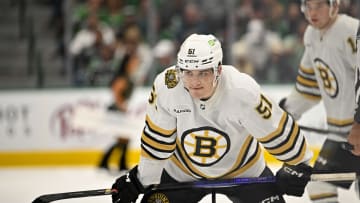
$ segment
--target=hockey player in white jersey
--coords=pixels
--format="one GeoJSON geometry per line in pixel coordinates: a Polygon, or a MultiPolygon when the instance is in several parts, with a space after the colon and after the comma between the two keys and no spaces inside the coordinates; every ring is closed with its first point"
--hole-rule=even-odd
{"type": "Polygon", "coordinates": [[[348,138],[349,143],[353,145],[354,147],[353,151],[351,152],[355,155],[360,156],[360,25],[359,25],[357,33],[356,41],[357,49],[357,66],[356,73],[355,86],[355,90],[356,96],[355,94],[356,102],[356,112],[354,118],[354,122],[348,138]]]}
{"type": "Polygon", "coordinates": [[[312,153],[297,123],[269,97],[261,91],[260,86],[249,76],[236,70],[233,66],[222,65],[222,50],[220,42],[212,35],[204,35],[192,34],[183,43],[178,53],[177,65],[168,68],[158,75],[154,82],[147,109],[145,126],[141,140],[141,157],[139,165],[130,170],[128,174],[117,179],[111,188],[118,189],[118,193],[112,196],[114,202],[135,202],[139,194],[145,192],[142,202],[196,203],[211,191],[192,188],[173,191],[169,190],[146,192],[150,184],[171,183],[211,179],[228,179],[238,177],[248,177],[271,176],[272,173],[265,163],[262,146],[277,158],[285,163],[276,175],[277,179],[276,183],[265,183],[218,189],[215,191],[226,195],[234,202],[264,202],[268,200],[279,203],[284,201],[282,194],[301,196],[311,174],[311,167],[307,164],[312,157],[312,153]]]}
{"type": "MultiPolygon", "coordinates": [[[[288,97],[281,100],[280,105],[296,119],[299,119],[302,114],[322,100],[325,107],[328,128],[332,131],[337,131],[341,134],[345,134],[349,132],[354,121],[355,99],[354,89],[356,48],[355,43],[355,36],[360,22],[356,19],[343,14],[339,14],[339,8],[340,0],[301,0],[301,8],[306,18],[310,24],[307,28],[304,35],[304,40],[305,50],[302,57],[295,88],[288,97]]],[[[350,152],[342,149],[339,141],[347,141],[347,136],[334,135],[330,134],[322,147],[319,157],[314,166],[314,173],[327,172],[346,172],[353,171],[360,172],[360,158],[355,156],[350,152]]],[[[335,185],[319,182],[310,182],[308,185],[308,191],[310,198],[313,202],[337,202],[337,189],[335,185]]],[[[346,184],[341,184],[342,187],[349,188],[351,183],[346,184]]]]}

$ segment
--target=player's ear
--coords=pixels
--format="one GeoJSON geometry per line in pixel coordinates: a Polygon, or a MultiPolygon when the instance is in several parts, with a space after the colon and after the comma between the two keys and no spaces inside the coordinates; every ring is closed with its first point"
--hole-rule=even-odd
{"type": "Polygon", "coordinates": [[[220,75],[222,71],[222,65],[220,63],[217,70],[218,71],[218,75],[220,75]]]}

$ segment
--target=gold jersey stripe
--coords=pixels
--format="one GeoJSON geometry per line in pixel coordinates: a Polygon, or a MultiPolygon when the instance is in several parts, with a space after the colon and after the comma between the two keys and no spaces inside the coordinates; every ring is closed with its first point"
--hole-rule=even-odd
{"type": "Polygon", "coordinates": [[[335,193],[320,193],[322,194],[318,194],[314,195],[316,194],[312,195],[309,195],[309,197],[312,201],[325,199],[327,198],[331,198],[339,196],[335,193]]]}
{"type": "Polygon", "coordinates": [[[318,88],[318,84],[315,80],[311,80],[303,77],[300,75],[298,75],[296,79],[299,84],[304,86],[318,88]]]}
{"type": "Polygon", "coordinates": [[[140,154],[141,156],[147,158],[152,159],[156,159],[145,151],[146,150],[141,149],[140,154]]]}
{"type": "Polygon", "coordinates": [[[328,117],[327,119],[327,123],[333,125],[340,126],[344,126],[353,125],[351,124],[355,121],[354,120],[353,118],[345,119],[341,119],[343,120],[328,117]]]}
{"type": "Polygon", "coordinates": [[[174,154],[173,156],[170,157],[170,160],[180,169],[186,174],[190,175],[188,176],[193,176],[190,171],[186,168],[184,166],[177,158],[174,154]]]}
{"type": "Polygon", "coordinates": [[[315,73],[314,69],[312,68],[305,68],[304,66],[300,66],[300,71],[306,74],[314,75],[315,73]]]}
{"type": "Polygon", "coordinates": [[[308,147],[307,148],[307,144],[305,140],[304,141],[304,145],[302,147],[301,151],[298,156],[293,158],[292,160],[286,162],[291,165],[295,165],[299,163],[299,162],[303,160],[304,157],[308,147]]]}
{"type": "Polygon", "coordinates": [[[176,145],[176,143],[170,144],[160,143],[154,140],[149,138],[145,133],[143,133],[141,138],[144,143],[146,143],[146,144],[151,146],[156,149],[164,151],[173,151],[175,149],[176,145]]]}
{"type": "Polygon", "coordinates": [[[294,124],[294,128],[290,136],[290,138],[286,143],[281,146],[279,146],[273,149],[267,149],[268,152],[274,155],[282,154],[283,153],[291,148],[297,140],[299,132],[299,127],[295,122],[294,124]]]}
{"type": "Polygon", "coordinates": [[[243,163],[243,159],[246,158],[247,153],[246,152],[249,147],[250,146],[253,139],[250,135],[246,138],[246,139],[243,145],[240,149],[241,149],[237,157],[238,157],[236,161],[230,170],[231,171],[233,171],[237,169],[240,165],[241,164],[243,163]]]}
{"type": "Polygon", "coordinates": [[[256,139],[260,142],[267,142],[273,138],[274,137],[278,135],[282,132],[285,127],[286,122],[285,122],[287,119],[288,114],[285,112],[284,111],[280,121],[278,128],[274,131],[268,135],[262,138],[260,138],[256,139]]]}
{"type": "Polygon", "coordinates": [[[149,128],[154,131],[158,133],[169,137],[175,133],[176,129],[171,130],[167,130],[160,127],[153,123],[148,115],[146,115],[146,121],[148,125],[149,128]]]}
{"type": "Polygon", "coordinates": [[[249,161],[243,166],[237,170],[225,176],[224,178],[232,178],[238,176],[243,173],[258,162],[262,154],[262,151],[259,145],[257,148],[256,154],[253,158],[253,159],[249,161]]]}

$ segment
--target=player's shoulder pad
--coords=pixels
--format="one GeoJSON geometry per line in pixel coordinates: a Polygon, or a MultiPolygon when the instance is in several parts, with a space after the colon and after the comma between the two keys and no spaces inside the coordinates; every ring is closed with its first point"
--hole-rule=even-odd
{"type": "Polygon", "coordinates": [[[308,25],[304,33],[303,42],[305,47],[307,47],[311,46],[312,43],[311,40],[312,39],[315,32],[315,29],[310,25],[308,25]]]}
{"type": "Polygon", "coordinates": [[[257,98],[260,93],[260,87],[258,83],[249,75],[244,73],[239,73],[234,67],[230,66],[223,66],[223,70],[224,75],[226,78],[227,82],[227,86],[229,89],[230,94],[232,94],[232,97],[237,98],[241,101],[246,102],[250,100],[254,101],[253,99],[257,98]]]}

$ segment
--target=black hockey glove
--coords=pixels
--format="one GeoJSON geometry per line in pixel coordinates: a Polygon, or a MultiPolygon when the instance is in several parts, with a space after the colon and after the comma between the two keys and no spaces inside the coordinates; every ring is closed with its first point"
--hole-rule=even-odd
{"type": "Polygon", "coordinates": [[[302,196],[304,192],[304,190],[310,178],[312,171],[312,167],[309,166],[303,163],[299,164],[295,166],[291,165],[285,163],[279,171],[277,172],[276,177],[277,179],[276,183],[279,191],[283,194],[291,195],[296,196],[302,196]]]}
{"type": "Polygon", "coordinates": [[[112,189],[116,189],[118,192],[112,195],[112,202],[115,203],[135,203],[140,193],[143,193],[144,189],[144,188],[140,182],[137,177],[137,166],[124,175],[118,178],[114,184],[112,185],[112,189]]]}

